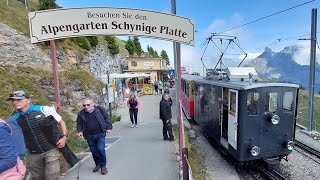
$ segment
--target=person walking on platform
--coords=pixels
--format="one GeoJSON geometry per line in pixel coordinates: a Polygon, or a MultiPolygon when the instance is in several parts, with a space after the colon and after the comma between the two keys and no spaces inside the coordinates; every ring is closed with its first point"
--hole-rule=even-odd
{"type": "Polygon", "coordinates": [[[170,92],[168,88],[168,86],[166,86],[164,92],[164,93],[169,94],[170,94],[170,92]]]}
{"type": "Polygon", "coordinates": [[[95,168],[94,166],[93,172],[98,172],[101,168],[101,174],[104,175],[108,174],[105,146],[106,133],[111,133],[112,125],[105,109],[99,106],[95,106],[92,99],[87,98],[83,100],[83,109],[78,113],[77,122],[77,127],[78,137],[82,139],[82,137],[86,139],[93,157],[95,164],[95,168]]]}
{"type": "Polygon", "coordinates": [[[132,123],[131,127],[132,129],[135,125],[135,127],[138,128],[137,119],[138,113],[138,109],[140,105],[140,104],[136,97],[134,93],[133,93],[131,94],[130,95],[129,99],[126,104],[126,105],[129,109],[129,111],[130,119],[132,123]]]}
{"type": "Polygon", "coordinates": [[[159,92],[158,94],[159,85],[158,87],[158,82],[155,82],[154,86],[155,92],[158,96],[159,92]]]}
{"type": "Polygon", "coordinates": [[[172,114],[170,102],[169,98],[170,98],[168,94],[164,93],[162,96],[162,100],[160,102],[160,110],[159,115],[160,113],[160,119],[162,120],[163,124],[163,136],[164,140],[168,140],[173,141],[174,139],[173,133],[172,130],[172,121],[171,123],[172,114]]]}
{"type": "Polygon", "coordinates": [[[162,94],[163,88],[163,84],[161,80],[158,81],[158,86],[160,94],[162,94]]]}
{"type": "Polygon", "coordinates": [[[67,134],[67,130],[66,125],[62,118],[56,111],[53,107],[45,106],[41,106],[32,104],[29,94],[24,91],[16,91],[11,94],[7,100],[11,100],[12,105],[18,112],[9,119],[13,121],[16,121],[21,128],[23,133],[25,143],[29,153],[27,156],[27,166],[31,174],[33,180],[56,180],[60,179],[60,163],[59,159],[60,155],[58,148],[63,148],[65,145],[67,140],[66,136],[67,134]],[[54,144],[50,143],[46,133],[43,129],[41,125],[51,119],[55,120],[59,127],[62,134],[59,140],[54,144]]]}
{"type": "Polygon", "coordinates": [[[23,180],[26,170],[22,160],[19,158],[15,143],[12,135],[13,133],[12,128],[4,120],[0,119],[0,172],[0,179],[5,180],[23,180]]]}

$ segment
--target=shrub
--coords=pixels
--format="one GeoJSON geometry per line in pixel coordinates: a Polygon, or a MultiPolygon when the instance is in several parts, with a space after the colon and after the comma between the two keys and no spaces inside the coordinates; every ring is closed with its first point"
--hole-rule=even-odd
{"type": "Polygon", "coordinates": [[[87,38],[89,42],[91,47],[96,47],[94,46],[98,45],[98,37],[96,36],[88,36],[85,38],[87,38]]]}
{"type": "Polygon", "coordinates": [[[114,123],[121,120],[121,115],[113,115],[111,118],[111,123],[114,123]]]}
{"type": "Polygon", "coordinates": [[[89,50],[91,49],[89,40],[85,37],[79,37],[75,38],[71,38],[72,41],[76,44],[83,49],[90,51],[89,50]]]}
{"type": "Polygon", "coordinates": [[[117,44],[114,36],[112,36],[108,35],[103,38],[107,41],[108,45],[109,46],[107,46],[111,54],[114,55],[118,54],[120,52],[119,45],[117,44]]]}

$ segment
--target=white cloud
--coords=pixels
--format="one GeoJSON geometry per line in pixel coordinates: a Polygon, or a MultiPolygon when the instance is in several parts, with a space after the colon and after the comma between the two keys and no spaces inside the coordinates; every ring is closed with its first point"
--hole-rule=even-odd
{"type": "MultiPolygon", "coordinates": [[[[245,60],[246,61],[247,60],[251,60],[255,58],[260,55],[262,54],[257,52],[255,53],[253,53],[249,52],[248,54],[247,52],[247,56],[245,60]]],[[[239,58],[241,61],[243,59],[245,55],[240,55],[239,58]]]]}
{"type": "MultiPolygon", "coordinates": [[[[298,50],[295,54],[294,52],[293,58],[295,62],[301,65],[310,65],[310,41],[305,41],[303,42],[299,42],[298,45],[298,50]]],[[[320,54],[319,49],[317,49],[316,60],[317,63],[320,64],[320,54]]]]}
{"type": "Polygon", "coordinates": [[[220,29],[226,26],[224,25],[226,24],[224,20],[220,19],[216,19],[218,20],[215,20],[207,27],[206,32],[210,33],[218,31],[216,30],[219,29],[220,29]]]}

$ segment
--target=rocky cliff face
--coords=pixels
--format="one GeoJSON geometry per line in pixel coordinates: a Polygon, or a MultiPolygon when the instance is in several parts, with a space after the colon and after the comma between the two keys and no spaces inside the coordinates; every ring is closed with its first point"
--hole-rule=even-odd
{"type": "MultiPolygon", "coordinates": [[[[6,25],[0,23],[0,65],[10,64],[16,66],[29,66],[37,68],[46,69],[50,70],[51,68],[50,49],[43,50],[36,45],[31,43],[29,37],[24,36],[23,34],[11,28],[6,25]]],[[[123,68],[127,66],[127,61],[123,55],[119,54],[115,56],[110,55],[108,49],[102,45],[98,45],[94,48],[87,54],[82,54],[74,48],[75,49],[69,49],[62,47],[57,47],[57,57],[59,65],[59,70],[64,70],[72,68],[76,69],[84,69],[90,72],[99,79],[101,74],[107,74],[107,70],[109,73],[118,72],[118,73],[122,72],[123,68]]]]}
{"type": "Polygon", "coordinates": [[[39,67],[47,69],[51,68],[51,61],[49,56],[41,51],[37,46],[30,43],[30,39],[19,32],[13,29],[12,29],[5,25],[0,23],[0,65],[11,64],[9,65],[20,66],[22,65],[25,66],[39,67]]]}

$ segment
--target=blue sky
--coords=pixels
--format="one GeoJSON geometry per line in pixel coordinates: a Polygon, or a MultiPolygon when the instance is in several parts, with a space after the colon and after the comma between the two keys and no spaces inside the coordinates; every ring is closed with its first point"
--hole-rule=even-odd
{"type": "MultiPolygon", "coordinates": [[[[188,65],[191,72],[192,71],[202,72],[202,67],[200,59],[202,55],[207,67],[215,64],[220,54],[212,43],[209,44],[208,49],[204,54],[204,47],[202,44],[211,33],[218,33],[252,21],[280,11],[309,1],[311,0],[211,0],[176,0],[177,15],[186,17],[192,19],[195,23],[195,47],[184,45],[181,46],[182,60],[182,65],[188,65]]],[[[310,35],[299,37],[300,35],[310,34],[311,24],[311,8],[318,8],[318,33],[320,25],[320,0],[316,0],[310,3],[282,13],[225,33],[223,34],[237,36],[240,47],[249,54],[248,58],[252,58],[262,53],[267,46],[276,52],[281,51],[284,47],[292,45],[299,45],[301,51],[296,54],[296,62],[303,64],[308,64],[310,51],[308,48],[311,42],[307,41],[296,40],[299,38],[310,38],[310,35]]],[[[171,0],[93,0],[57,0],[56,3],[64,8],[83,7],[118,7],[144,9],[167,13],[171,13],[171,0]]],[[[164,48],[168,54],[173,67],[173,51],[172,42],[143,38],[139,39],[145,51],[148,44],[159,52],[164,48]]],[[[241,55],[228,56],[226,64],[231,65],[241,61],[241,55]]],[[[240,52],[236,46],[232,46],[230,52],[236,54],[240,52]]],[[[224,49],[226,43],[218,44],[220,49],[224,49]]],[[[127,37],[121,37],[121,39],[127,39],[127,37]]]]}

